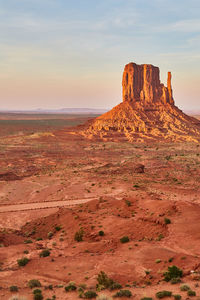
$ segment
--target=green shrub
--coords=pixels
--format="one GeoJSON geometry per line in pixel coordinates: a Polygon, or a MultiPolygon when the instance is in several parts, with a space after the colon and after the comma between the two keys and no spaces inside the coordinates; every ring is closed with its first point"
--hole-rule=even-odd
{"type": "Polygon", "coordinates": [[[156,240],[159,241],[160,241],[164,238],[163,234],[159,234],[156,240]]]}
{"type": "Polygon", "coordinates": [[[169,218],[165,218],[164,221],[166,225],[171,224],[171,220],[169,218]]]}
{"type": "Polygon", "coordinates": [[[120,240],[121,243],[125,243],[129,242],[129,237],[127,236],[123,236],[120,240]]]}
{"type": "Polygon", "coordinates": [[[17,292],[18,291],[18,287],[16,286],[10,286],[9,290],[10,288],[10,292],[17,292]]]}
{"type": "Polygon", "coordinates": [[[45,249],[41,251],[39,255],[41,257],[45,257],[50,256],[50,251],[47,249],[45,249]]]}
{"type": "Polygon", "coordinates": [[[172,293],[173,292],[169,291],[164,290],[156,293],[156,297],[160,299],[166,297],[171,297],[172,293]]]}
{"type": "Polygon", "coordinates": [[[112,290],[121,289],[122,288],[121,284],[120,284],[116,282],[112,282],[114,283],[110,285],[109,289],[112,290]]]}
{"type": "Polygon", "coordinates": [[[181,300],[182,296],[178,294],[174,294],[173,296],[175,300],[181,300]]]}
{"type": "Polygon", "coordinates": [[[169,281],[175,278],[181,278],[183,274],[182,270],[177,267],[174,264],[173,266],[169,267],[171,266],[168,267],[168,271],[164,273],[164,280],[168,282],[169,281]]]}
{"type": "Polygon", "coordinates": [[[60,231],[61,230],[61,226],[56,226],[55,229],[56,231],[60,231]]]}
{"type": "Polygon", "coordinates": [[[129,200],[125,200],[126,205],[129,207],[131,206],[131,202],[129,200]]]}
{"type": "Polygon", "coordinates": [[[80,289],[85,290],[87,287],[87,285],[85,284],[80,284],[79,287],[80,289]]]}
{"type": "Polygon", "coordinates": [[[53,232],[48,232],[47,236],[50,240],[52,238],[53,234],[53,232]]]}
{"type": "Polygon", "coordinates": [[[172,278],[170,281],[171,284],[176,284],[181,282],[181,279],[179,278],[172,278]]]}
{"type": "Polygon", "coordinates": [[[25,239],[24,244],[28,244],[33,243],[32,240],[26,240],[25,239]]]}
{"type": "Polygon", "coordinates": [[[33,279],[31,280],[29,280],[28,285],[29,288],[40,287],[41,287],[41,284],[39,280],[33,279]]]}
{"type": "Polygon", "coordinates": [[[186,291],[190,290],[190,287],[189,286],[184,284],[185,285],[181,285],[180,290],[182,291],[186,291]]]}
{"type": "Polygon", "coordinates": [[[33,292],[33,294],[41,294],[42,293],[41,289],[35,289],[33,292]]]}
{"type": "Polygon", "coordinates": [[[196,296],[196,292],[192,290],[188,290],[187,293],[188,296],[196,296]]]}
{"type": "Polygon", "coordinates": [[[23,257],[22,259],[17,260],[18,265],[21,266],[26,266],[24,265],[28,264],[29,260],[27,257],[23,257]]]}
{"type": "Polygon", "coordinates": [[[45,286],[45,289],[53,290],[53,285],[51,284],[47,286],[45,286]]]}
{"type": "Polygon", "coordinates": [[[100,230],[102,231],[99,231],[99,236],[104,236],[105,235],[104,231],[100,230]]]}
{"type": "Polygon", "coordinates": [[[83,229],[81,229],[75,233],[74,238],[75,241],[79,242],[83,241],[83,236],[84,232],[83,229]]]}
{"type": "Polygon", "coordinates": [[[171,159],[171,155],[169,155],[165,157],[166,160],[170,160],[171,159]]]}
{"type": "Polygon", "coordinates": [[[121,290],[112,296],[115,298],[116,297],[125,297],[130,298],[132,295],[131,291],[127,290],[121,290]]]}
{"type": "Polygon", "coordinates": [[[114,284],[114,281],[110,278],[109,278],[105,272],[101,271],[98,275],[97,279],[98,285],[97,283],[97,287],[99,286],[103,286],[102,290],[104,288],[108,288],[114,284]]]}
{"type": "Polygon", "coordinates": [[[67,286],[65,286],[65,291],[67,292],[71,291],[75,291],[77,288],[75,283],[73,282],[69,282],[67,286]]]}
{"type": "Polygon", "coordinates": [[[96,298],[97,296],[96,292],[91,290],[87,291],[84,293],[84,298],[89,299],[96,298]]]}
{"type": "Polygon", "coordinates": [[[38,293],[34,294],[34,300],[43,300],[43,295],[41,293],[38,293]]]}

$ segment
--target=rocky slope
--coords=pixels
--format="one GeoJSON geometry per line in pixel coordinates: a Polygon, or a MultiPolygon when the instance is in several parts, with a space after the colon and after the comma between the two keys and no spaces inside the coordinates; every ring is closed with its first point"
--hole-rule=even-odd
{"type": "Polygon", "coordinates": [[[179,109],[174,104],[173,94],[171,84],[171,73],[168,72],[167,88],[160,82],[159,73],[159,68],[149,64],[139,65],[134,63],[130,63],[125,66],[122,80],[123,96],[123,102],[116,106],[110,111],[91,121],[81,128],[81,133],[85,136],[91,138],[102,138],[106,140],[112,140],[127,139],[132,142],[134,141],[155,140],[180,141],[186,140],[191,141],[200,141],[200,121],[185,114],[179,109]]]}

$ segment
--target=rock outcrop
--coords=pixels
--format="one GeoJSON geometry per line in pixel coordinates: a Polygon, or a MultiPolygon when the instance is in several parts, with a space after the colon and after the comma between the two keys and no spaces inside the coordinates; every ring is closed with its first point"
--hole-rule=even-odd
{"type": "Polygon", "coordinates": [[[100,138],[106,140],[112,140],[127,139],[132,142],[135,141],[154,140],[183,141],[200,141],[200,121],[192,117],[188,116],[175,106],[173,96],[171,81],[172,75],[168,71],[167,86],[160,82],[159,68],[149,64],[138,65],[134,63],[130,63],[125,66],[122,81],[122,94],[123,102],[116,106],[110,111],[84,125],[81,129],[81,133],[88,138],[100,138]]]}
{"type": "Polygon", "coordinates": [[[126,65],[124,70],[122,83],[123,91],[123,101],[127,101],[133,103],[140,102],[143,106],[147,106],[156,103],[160,103],[167,104],[165,103],[175,104],[172,96],[171,79],[171,74],[169,71],[168,76],[167,87],[164,86],[164,84],[160,83],[159,68],[149,64],[139,65],[133,63],[129,63],[131,64],[126,65]]]}

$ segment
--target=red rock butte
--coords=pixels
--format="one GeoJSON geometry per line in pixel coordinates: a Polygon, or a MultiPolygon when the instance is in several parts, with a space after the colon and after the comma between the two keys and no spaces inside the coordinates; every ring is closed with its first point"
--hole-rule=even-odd
{"type": "Polygon", "coordinates": [[[200,121],[192,117],[188,116],[175,106],[173,96],[171,81],[172,77],[171,72],[168,72],[167,87],[160,81],[160,75],[159,68],[149,64],[138,65],[135,63],[130,63],[125,66],[122,81],[122,94],[123,102],[116,106],[110,111],[91,121],[84,125],[81,129],[81,133],[88,138],[98,138],[106,140],[129,140],[129,142],[151,140],[182,141],[200,141],[200,121]]]}

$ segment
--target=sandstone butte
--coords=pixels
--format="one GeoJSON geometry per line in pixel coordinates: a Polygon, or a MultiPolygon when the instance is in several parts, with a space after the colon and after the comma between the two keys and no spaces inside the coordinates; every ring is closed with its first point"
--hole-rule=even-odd
{"type": "Polygon", "coordinates": [[[149,64],[145,64],[139,65],[135,63],[130,63],[125,66],[122,81],[122,90],[123,102],[116,106],[111,110],[104,114],[88,122],[80,128],[81,134],[88,138],[99,138],[105,140],[111,140],[116,141],[123,140],[127,140],[131,142],[138,141],[152,141],[158,140],[175,141],[192,141],[196,142],[200,141],[200,121],[183,113],[174,103],[173,94],[171,83],[171,72],[168,72],[167,87],[160,81],[160,73],[159,68],[149,64]]]}

